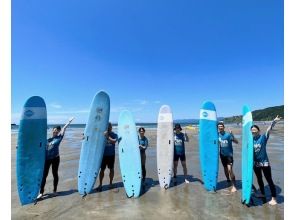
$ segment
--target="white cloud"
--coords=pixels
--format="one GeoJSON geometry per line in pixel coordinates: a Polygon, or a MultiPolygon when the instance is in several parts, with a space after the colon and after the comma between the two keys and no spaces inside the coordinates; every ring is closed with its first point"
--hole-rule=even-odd
{"type": "Polygon", "coordinates": [[[21,114],[22,113],[12,113],[11,116],[11,123],[15,123],[18,124],[20,120],[21,114]]]}
{"type": "Polygon", "coordinates": [[[141,107],[133,107],[119,106],[120,107],[115,107],[111,108],[110,112],[115,113],[119,113],[124,110],[128,110],[132,112],[138,112],[143,110],[143,108],[141,107]]]}
{"type": "Polygon", "coordinates": [[[145,105],[149,103],[148,102],[147,100],[141,100],[140,103],[141,105],[145,105]]]}
{"type": "Polygon", "coordinates": [[[145,105],[146,105],[150,102],[148,100],[142,99],[136,99],[132,101],[135,102],[136,104],[145,105]]]}
{"type": "Polygon", "coordinates": [[[47,112],[50,114],[78,114],[89,113],[89,110],[87,109],[82,109],[80,110],[71,110],[65,111],[47,112]]]}
{"type": "Polygon", "coordinates": [[[129,108],[122,106],[120,107],[114,107],[110,109],[110,112],[114,113],[118,113],[129,108]]]}
{"type": "Polygon", "coordinates": [[[60,109],[63,107],[59,104],[55,103],[51,103],[50,106],[51,107],[56,109],[60,109]]]}
{"type": "MultiPolygon", "coordinates": [[[[79,110],[63,111],[47,111],[47,120],[48,124],[53,124],[64,123],[72,116],[76,117],[73,123],[85,123],[87,119],[87,115],[89,112],[89,110],[83,109],[79,110]]],[[[21,117],[21,113],[12,113],[11,116],[11,123],[14,123],[19,124],[20,119],[21,117]]]]}

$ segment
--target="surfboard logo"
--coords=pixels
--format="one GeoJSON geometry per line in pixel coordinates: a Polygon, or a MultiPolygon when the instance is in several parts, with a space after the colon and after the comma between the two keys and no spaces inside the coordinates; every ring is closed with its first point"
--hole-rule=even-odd
{"type": "Polygon", "coordinates": [[[30,117],[35,114],[34,113],[34,112],[30,110],[26,110],[24,113],[25,116],[30,117]]]}
{"type": "Polygon", "coordinates": [[[102,113],[103,109],[102,108],[98,108],[96,109],[97,113],[102,113]]]}
{"type": "Polygon", "coordinates": [[[204,111],[202,114],[202,116],[206,118],[207,116],[208,118],[208,113],[204,111]]]}

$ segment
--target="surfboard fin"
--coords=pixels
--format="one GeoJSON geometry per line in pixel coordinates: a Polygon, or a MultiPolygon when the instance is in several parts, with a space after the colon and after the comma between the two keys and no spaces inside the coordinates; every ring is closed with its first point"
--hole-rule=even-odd
{"type": "Polygon", "coordinates": [[[134,197],[134,193],[133,192],[132,196],[129,196],[126,194],[128,198],[130,198],[134,197]]]}
{"type": "Polygon", "coordinates": [[[164,187],[165,190],[169,189],[168,188],[168,184],[165,184],[164,187]]]}

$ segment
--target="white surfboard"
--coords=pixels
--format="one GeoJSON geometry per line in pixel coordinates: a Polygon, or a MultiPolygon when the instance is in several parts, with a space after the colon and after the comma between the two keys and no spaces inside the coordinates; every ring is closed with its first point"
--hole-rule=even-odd
{"type": "Polygon", "coordinates": [[[160,187],[163,188],[167,189],[169,187],[172,175],[173,169],[174,144],[173,139],[174,136],[173,131],[173,119],[171,109],[168,105],[162,105],[159,111],[157,130],[157,168],[160,187]]]}

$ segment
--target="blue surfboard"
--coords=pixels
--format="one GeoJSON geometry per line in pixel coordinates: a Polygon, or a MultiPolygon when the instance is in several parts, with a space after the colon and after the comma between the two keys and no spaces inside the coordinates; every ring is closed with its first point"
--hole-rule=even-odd
{"type": "Polygon", "coordinates": [[[98,175],[102,160],[105,146],[105,138],[104,133],[108,128],[110,109],[110,99],[107,93],[103,91],[99,91],[94,97],[91,105],[87,123],[84,132],[84,139],[82,145],[80,156],[79,164],[78,177],[78,190],[80,194],[84,196],[88,194],[92,189],[96,181],[98,175]]]}
{"type": "Polygon", "coordinates": [[[252,114],[248,106],[244,106],[242,112],[243,116],[242,125],[242,203],[249,204],[250,202],[251,194],[253,179],[253,137],[251,131],[251,127],[253,124],[252,114]]]}
{"type": "Polygon", "coordinates": [[[17,145],[16,170],[18,192],[21,204],[23,205],[31,203],[35,201],[38,195],[42,179],[44,166],[45,162],[45,152],[47,141],[47,114],[45,102],[42,98],[37,96],[32,96],[34,97],[29,98],[24,105],[23,110],[20,121],[17,145]]]}
{"type": "Polygon", "coordinates": [[[141,184],[141,160],[140,155],[138,137],[135,122],[132,115],[129,111],[126,110],[121,112],[119,117],[118,124],[119,149],[119,158],[121,174],[125,190],[128,197],[135,197],[135,198],[140,196],[141,184]]]}
{"type": "Polygon", "coordinates": [[[209,101],[206,102],[204,102],[200,110],[200,117],[199,126],[200,132],[199,136],[200,146],[200,161],[201,167],[202,177],[204,184],[205,189],[209,191],[216,191],[216,188],[218,176],[218,159],[219,155],[218,144],[217,119],[216,110],[213,103],[209,101]]]}

